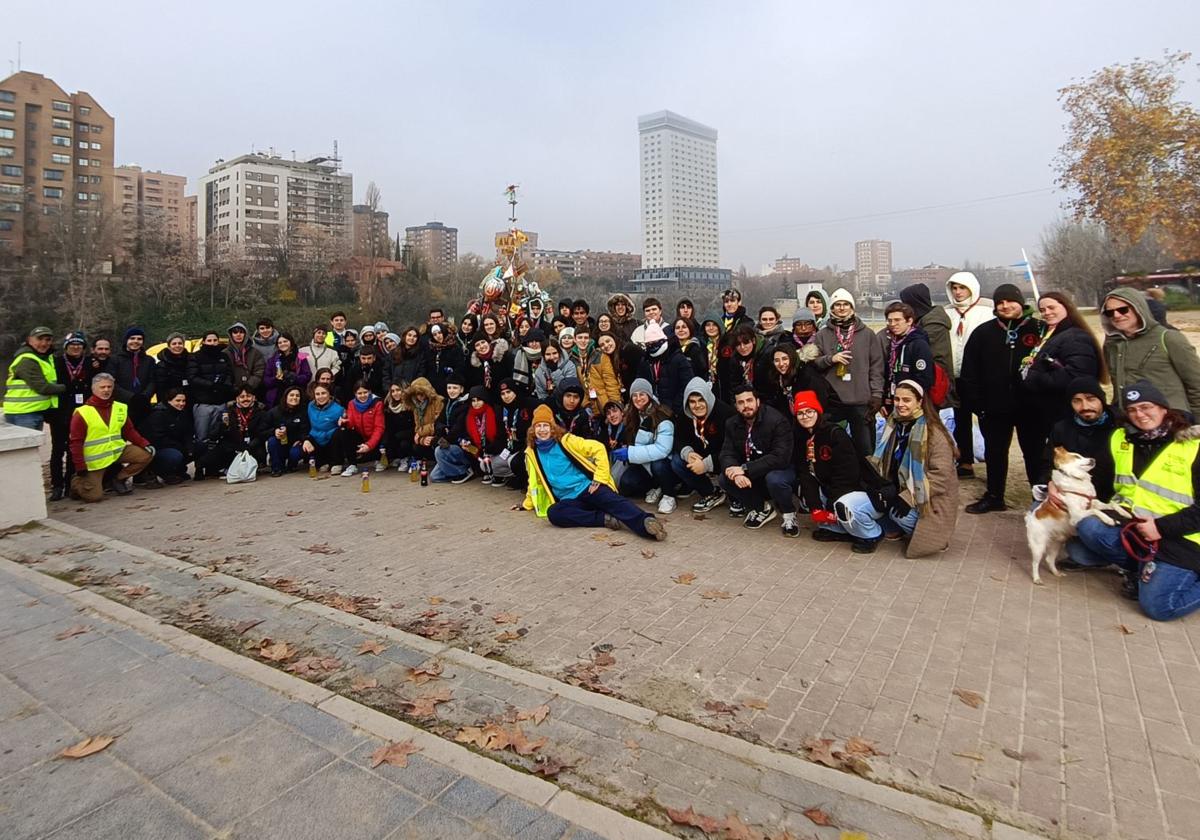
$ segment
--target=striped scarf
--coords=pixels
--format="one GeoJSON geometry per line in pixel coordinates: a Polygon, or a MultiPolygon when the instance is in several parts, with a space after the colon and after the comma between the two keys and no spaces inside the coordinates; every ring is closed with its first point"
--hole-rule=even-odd
{"type": "Polygon", "coordinates": [[[901,491],[909,491],[913,506],[922,514],[927,513],[931,496],[928,479],[925,472],[928,424],[925,418],[920,415],[905,429],[897,428],[894,415],[889,415],[871,461],[879,473],[886,478],[891,472],[895,457],[899,457],[897,476],[901,491]]]}

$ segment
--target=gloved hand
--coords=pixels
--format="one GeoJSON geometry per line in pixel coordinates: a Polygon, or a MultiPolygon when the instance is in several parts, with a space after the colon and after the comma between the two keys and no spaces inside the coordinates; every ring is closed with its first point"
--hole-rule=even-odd
{"type": "Polygon", "coordinates": [[[913,509],[911,505],[898,495],[893,502],[890,511],[891,516],[896,519],[902,518],[908,515],[913,509]]]}
{"type": "Polygon", "coordinates": [[[613,450],[611,454],[612,461],[617,461],[628,462],[628,447],[620,447],[613,450]]]}
{"type": "Polygon", "coordinates": [[[818,525],[832,525],[838,522],[837,516],[833,512],[825,510],[815,510],[810,513],[810,518],[813,524],[818,525]]]}
{"type": "Polygon", "coordinates": [[[147,452],[153,457],[156,455],[156,449],[153,445],[149,445],[145,447],[147,452]]]}
{"type": "Polygon", "coordinates": [[[891,504],[896,498],[898,494],[897,488],[894,485],[886,484],[879,488],[877,492],[869,494],[873,506],[876,511],[881,514],[888,510],[891,504]]]}

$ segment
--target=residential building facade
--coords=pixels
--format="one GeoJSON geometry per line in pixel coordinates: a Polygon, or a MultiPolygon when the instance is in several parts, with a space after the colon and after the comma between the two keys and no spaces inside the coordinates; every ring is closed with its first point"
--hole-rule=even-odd
{"type": "Polygon", "coordinates": [[[85,91],[70,93],[42,74],[20,71],[0,81],[0,249],[19,255],[36,248],[37,233],[48,229],[62,213],[90,210],[101,220],[112,215],[115,120],[85,91]]]}
{"type": "Polygon", "coordinates": [[[198,181],[197,224],[199,258],[205,264],[232,259],[258,261],[274,260],[282,247],[292,258],[330,262],[349,255],[352,243],[353,182],[350,173],[342,173],[336,161],[321,156],[308,161],[287,160],[279,156],[253,153],[226,161],[220,160],[198,181]]]}
{"type": "Polygon", "coordinates": [[[448,227],[439,221],[429,221],[425,225],[405,227],[405,252],[416,256],[424,262],[430,275],[436,275],[448,273],[457,261],[457,246],[458,228],[448,227]]]}
{"type": "Polygon", "coordinates": [[[394,253],[389,232],[389,216],[387,212],[379,210],[373,210],[368,204],[353,205],[353,229],[352,234],[353,244],[352,255],[390,259],[394,253]]]}
{"type": "Polygon", "coordinates": [[[638,117],[641,185],[641,209],[643,236],[643,264],[646,269],[670,267],[691,267],[714,268],[719,265],[718,187],[716,146],[717,130],[666,110],[638,117]]]}
{"type": "Polygon", "coordinates": [[[811,269],[806,262],[799,258],[793,258],[786,255],[775,260],[772,267],[772,273],[786,275],[794,273],[803,273],[807,272],[811,269]]]}
{"type": "Polygon", "coordinates": [[[188,217],[185,195],[186,177],[156,171],[144,171],[139,165],[114,166],[113,182],[114,192],[113,199],[120,226],[120,248],[115,257],[119,260],[134,253],[138,237],[147,235],[178,243],[193,241],[194,227],[188,217]]]}
{"type": "Polygon", "coordinates": [[[893,289],[897,291],[913,284],[921,283],[929,287],[933,300],[947,300],[945,284],[949,277],[960,269],[934,264],[930,264],[924,267],[898,270],[892,271],[892,281],[893,289]]]}
{"type": "Polygon", "coordinates": [[[871,293],[890,290],[892,283],[892,245],[890,241],[875,239],[855,242],[855,276],[858,293],[871,293]]]}

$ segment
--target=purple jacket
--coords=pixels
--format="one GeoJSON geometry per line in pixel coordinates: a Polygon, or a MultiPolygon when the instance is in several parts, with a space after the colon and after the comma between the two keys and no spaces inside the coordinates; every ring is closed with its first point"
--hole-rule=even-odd
{"type": "Polygon", "coordinates": [[[268,408],[274,407],[282,393],[288,386],[295,385],[304,389],[310,381],[312,374],[306,357],[293,354],[290,360],[284,360],[277,351],[267,362],[264,373],[265,391],[265,403],[268,408]],[[282,370],[282,379],[277,375],[282,370]]]}

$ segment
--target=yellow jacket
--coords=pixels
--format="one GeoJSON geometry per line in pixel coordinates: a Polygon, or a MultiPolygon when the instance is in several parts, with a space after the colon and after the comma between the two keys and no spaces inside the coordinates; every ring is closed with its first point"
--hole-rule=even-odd
{"type": "MultiPolygon", "coordinates": [[[[596,481],[616,492],[616,486],[610,471],[607,449],[602,443],[567,433],[559,442],[569,458],[579,469],[596,481]]],[[[536,511],[539,517],[546,517],[548,509],[556,500],[543,472],[536,447],[528,446],[525,453],[528,476],[528,489],[523,505],[524,509],[536,511]]]]}

